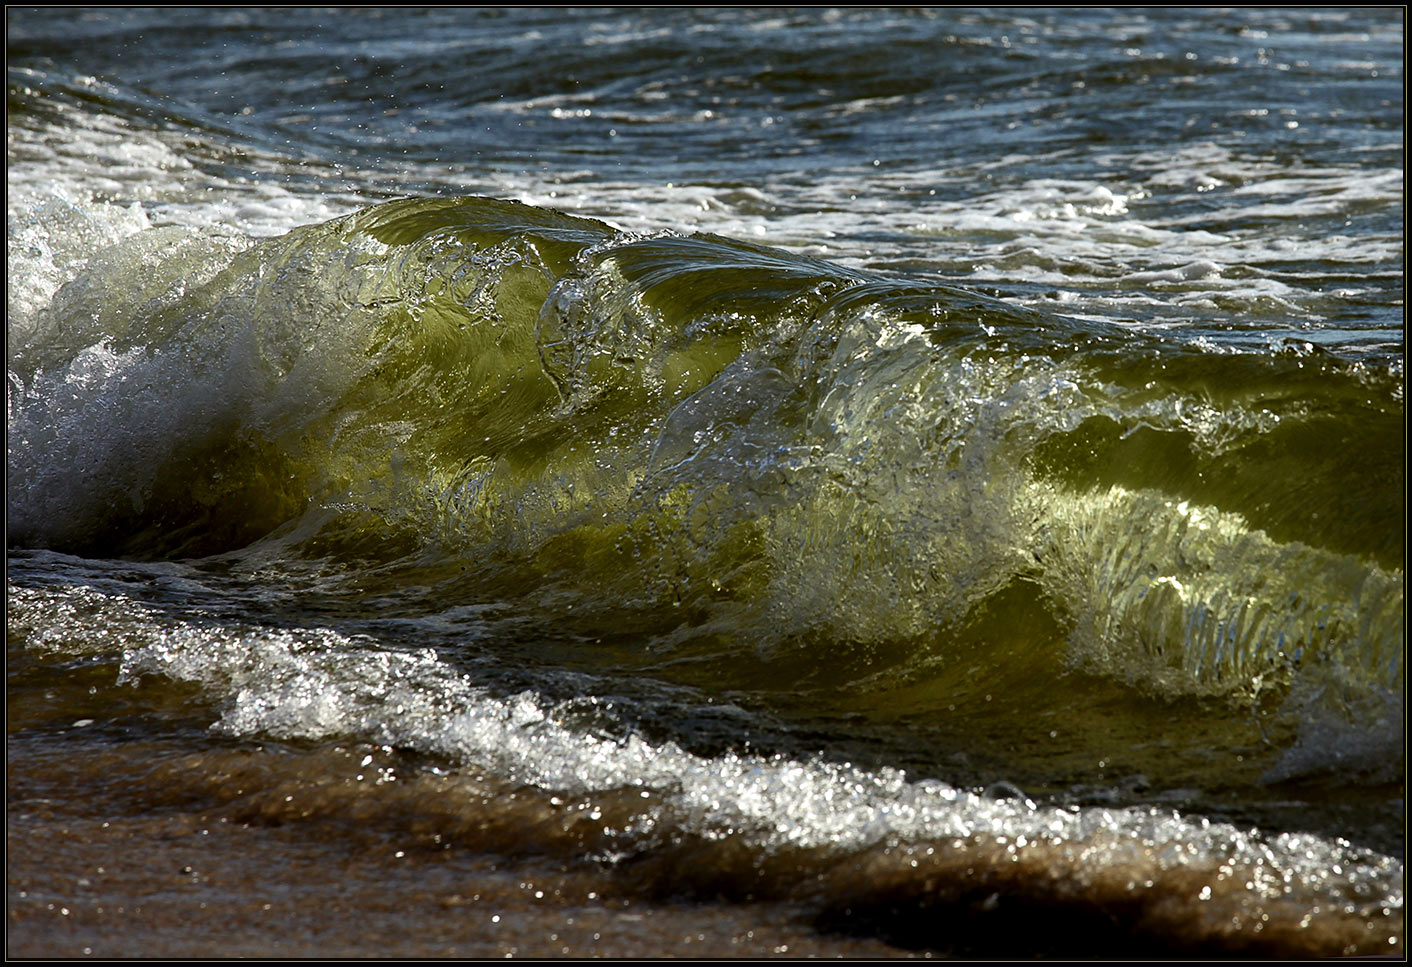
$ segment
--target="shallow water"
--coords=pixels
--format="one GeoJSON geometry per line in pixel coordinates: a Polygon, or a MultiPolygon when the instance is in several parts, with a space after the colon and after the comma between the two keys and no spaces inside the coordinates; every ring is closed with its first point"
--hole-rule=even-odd
{"type": "Polygon", "coordinates": [[[1402,944],[1404,427],[1401,19],[1392,11],[10,11],[7,661],[11,952],[17,955],[248,954],[847,956],[1389,953],[1402,944]]]}

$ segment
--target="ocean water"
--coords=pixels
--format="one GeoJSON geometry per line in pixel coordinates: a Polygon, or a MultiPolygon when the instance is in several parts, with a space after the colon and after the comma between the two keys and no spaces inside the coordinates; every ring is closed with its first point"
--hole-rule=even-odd
{"type": "Polygon", "coordinates": [[[1401,954],[1403,941],[1405,432],[1402,10],[928,10],[151,10],[7,10],[7,776],[9,952],[13,955],[1001,956],[1401,954]]]}

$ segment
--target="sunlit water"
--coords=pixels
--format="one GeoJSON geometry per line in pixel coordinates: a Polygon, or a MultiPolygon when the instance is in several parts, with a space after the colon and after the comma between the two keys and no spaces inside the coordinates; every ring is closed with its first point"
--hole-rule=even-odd
{"type": "Polygon", "coordinates": [[[12,953],[308,952],[288,930],[334,930],[328,907],[292,904],[234,948],[223,917],[192,934],[126,911],[122,890],[89,869],[113,865],[109,828],[160,843],[155,824],[236,824],[272,852],[256,874],[239,839],[210,839],[231,896],[250,900],[325,866],[369,898],[417,863],[429,898],[379,935],[405,954],[816,954],[1396,953],[1402,941],[1404,432],[1402,20],[1397,11],[539,11],[11,10],[8,23],[8,660],[12,953]],[[505,917],[476,945],[462,936],[471,881],[505,917]],[[495,884],[529,869],[556,882],[548,908],[495,884]],[[48,877],[17,844],[59,839],[48,877]],[[720,904],[719,930],[696,933],[701,903],[720,904]],[[595,931],[617,902],[649,911],[595,931]]]}

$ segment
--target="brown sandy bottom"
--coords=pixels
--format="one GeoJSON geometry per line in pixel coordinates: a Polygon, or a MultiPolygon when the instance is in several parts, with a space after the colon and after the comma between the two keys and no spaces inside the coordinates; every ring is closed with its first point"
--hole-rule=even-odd
{"type": "Polygon", "coordinates": [[[429,862],[380,850],[357,854],[332,844],[306,841],[306,831],[201,822],[203,817],[184,815],[102,821],[39,810],[10,821],[8,956],[21,958],[436,957],[894,957],[908,953],[870,939],[828,938],[792,922],[794,912],[776,905],[653,904],[629,900],[598,900],[581,877],[481,856],[459,856],[450,862],[429,862]]]}
{"type": "Polygon", "coordinates": [[[1140,850],[1125,862],[1094,865],[1083,857],[1102,843],[1015,846],[1001,839],[882,845],[851,854],[755,850],[742,840],[675,836],[633,856],[608,861],[643,800],[633,789],[576,803],[481,776],[430,769],[387,748],[328,746],[301,748],[121,735],[123,728],[21,728],[12,715],[8,743],[8,954],[13,957],[749,957],[1160,957],[1178,954],[1296,957],[1383,953],[1401,947],[1401,910],[1369,916],[1357,904],[1264,897],[1252,888],[1261,871],[1230,866],[1164,869],[1140,850]]]}
{"type": "Polygon", "coordinates": [[[46,762],[12,740],[8,768],[8,956],[13,958],[416,957],[506,958],[597,957],[833,957],[866,958],[922,956],[867,937],[821,935],[806,910],[790,904],[655,902],[639,898],[606,896],[602,874],[558,868],[551,862],[457,850],[402,849],[394,838],[334,823],[278,824],[240,822],[193,804],[135,815],[130,795],[77,797],[54,770],[89,776],[112,762],[46,762]]]}

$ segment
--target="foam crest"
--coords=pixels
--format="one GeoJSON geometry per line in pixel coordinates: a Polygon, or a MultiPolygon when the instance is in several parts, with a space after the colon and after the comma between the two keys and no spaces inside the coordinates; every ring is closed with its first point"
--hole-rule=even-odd
{"type": "MultiPolygon", "coordinates": [[[[631,822],[612,805],[620,852],[683,835],[744,843],[761,857],[799,855],[800,851],[882,865],[868,874],[863,892],[888,889],[895,850],[910,858],[918,880],[940,876],[949,858],[962,858],[985,879],[1012,864],[1044,866],[1049,890],[1083,892],[1112,877],[1157,880],[1199,875],[1200,900],[1288,917],[1318,906],[1345,907],[1355,917],[1401,912],[1400,864],[1309,835],[1283,834],[1269,838],[1225,824],[1157,809],[1039,806],[1021,794],[994,798],[927,779],[916,781],[897,769],[866,770],[845,763],[725,753],[708,759],[634,734],[610,738],[570,727],[572,703],[548,703],[533,691],[496,698],[430,649],[392,650],[374,639],[321,628],[281,629],[200,619],[175,619],[118,594],[55,586],[44,589],[12,589],[12,629],[40,648],[73,607],[84,610],[91,625],[113,632],[101,646],[86,638],[87,653],[121,653],[120,683],[154,676],[197,684],[220,713],[212,728],[237,737],[311,741],[335,739],[432,753],[462,770],[486,770],[496,783],[533,786],[556,803],[600,800],[606,812],[621,791],[640,791],[631,822]],[[1219,881],[1235,881],[1234,893],[1219,881]]],[[[861,898],[857,881],[848,896],[861,898]]]]}

